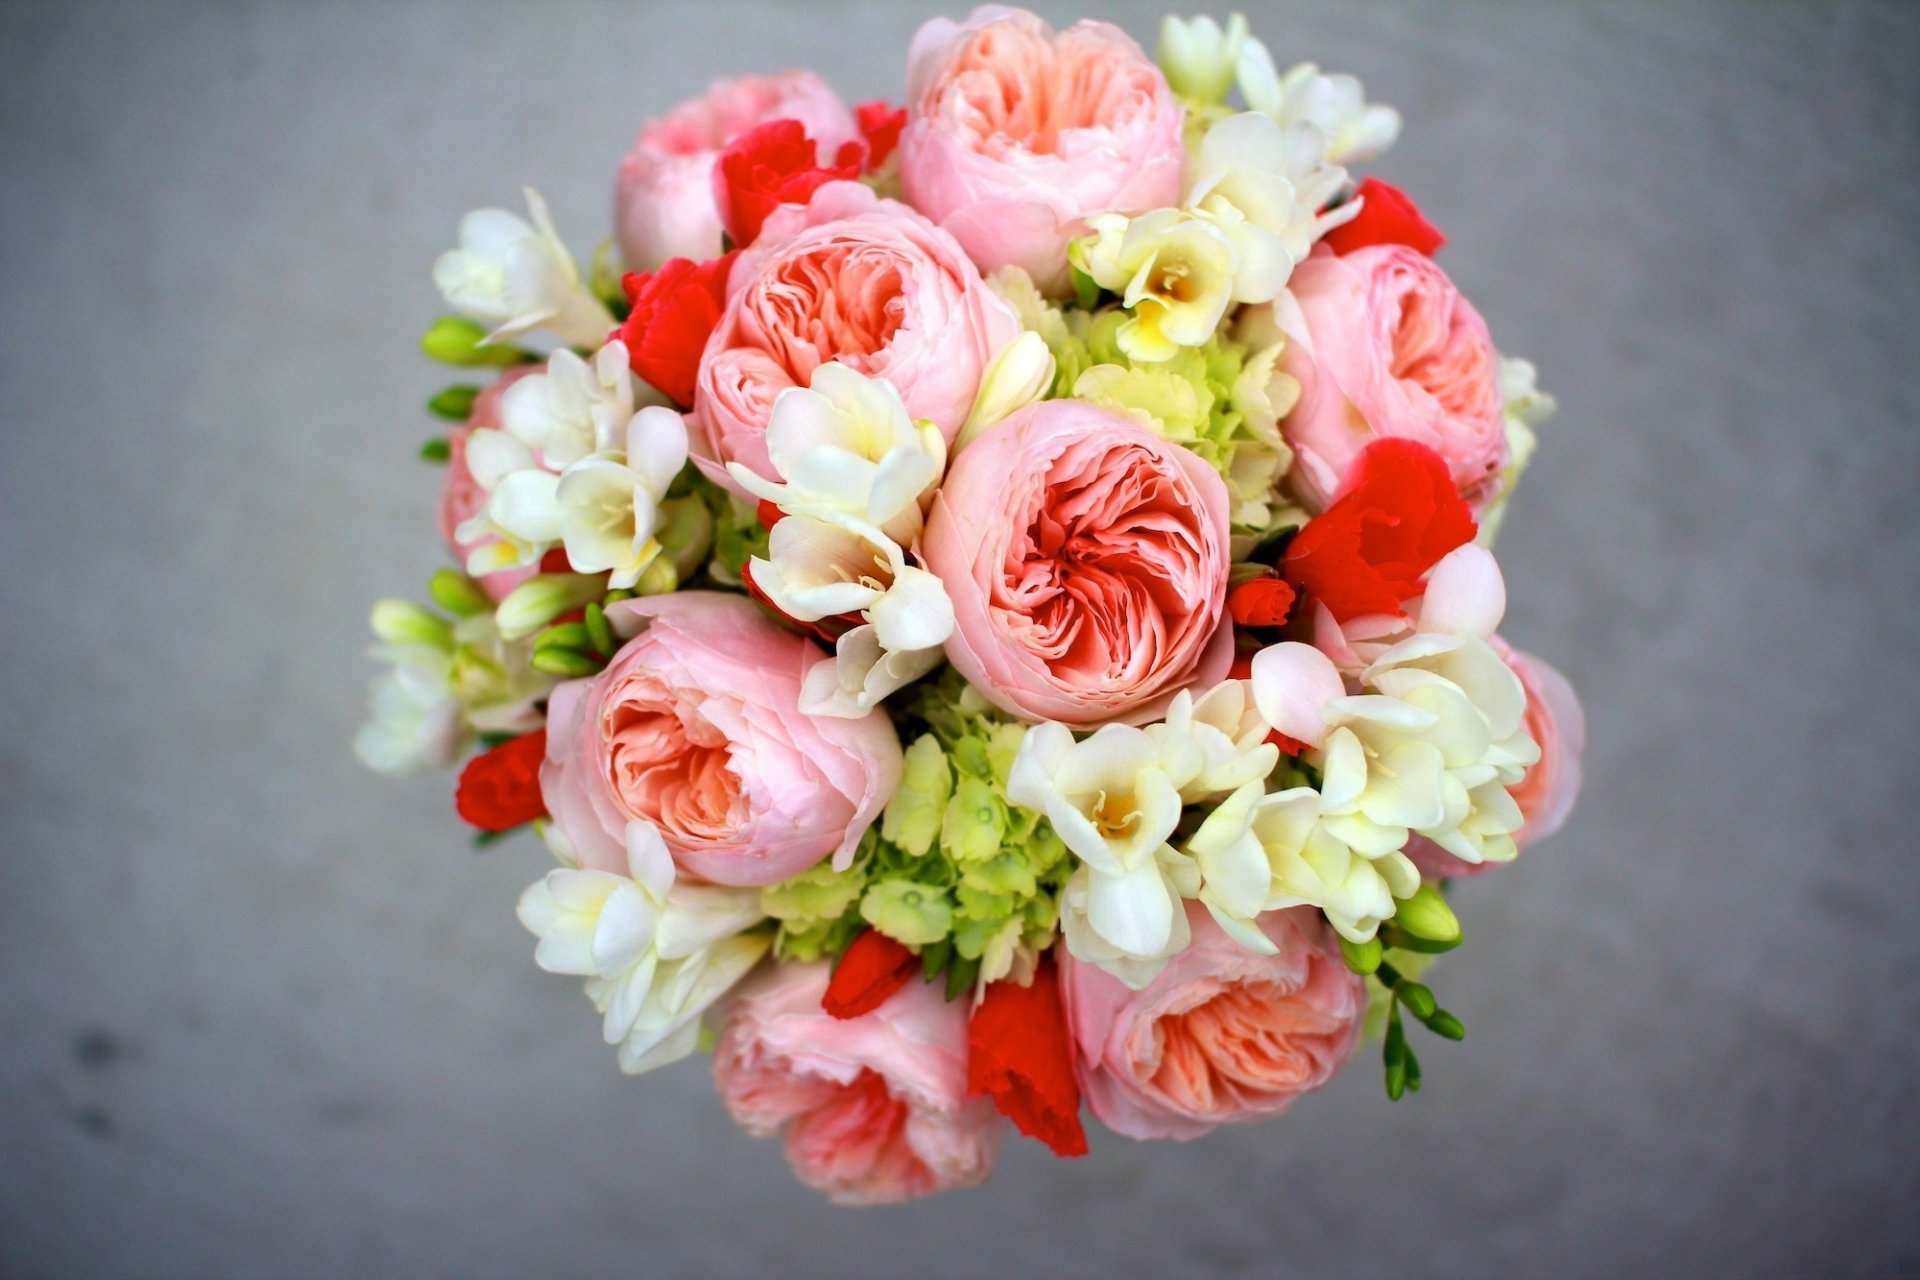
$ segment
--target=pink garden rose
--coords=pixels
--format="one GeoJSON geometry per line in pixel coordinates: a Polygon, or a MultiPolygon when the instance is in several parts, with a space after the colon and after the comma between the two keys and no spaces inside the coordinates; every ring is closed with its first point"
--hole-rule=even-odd
{"type": "Polygon", "coordinates": [[[1462,496],[1479,512],[1497,493],[1509,455],[1504,424],[1499,358],[1483,320],[1430,258],[1402,245],[1379,245],[1340,256],[1319,252],[1297,267],[1273,314],[1287,341],[1282,367],[1300,382],[1300,398],[1281,428],[1296,457],[1287,482],[1297,500],[1315,514],[1333,500],[1362,449],[1378,437],[1402,437],[1419,441],[1441,454],[1462,496]]]}
{"type": "MultiPolygon", "coordinates": [[[[526,364],[505,371],[476,397],[464,426],[451,429],[447,436],[450,450],[438,514],[439,527],[444,541],[464,570],[469,555],[483,542],[462,543],[455,534],[458,527],[485,507],[490,495],[476,482],[466,461],[466,443],[473,430],[501,428],[500,408],[506,389],[526,375],[544,369],[540,364],[526,364]]],[[[498,571],[479,579],[481,587],[494,599],[499,601],[538,570],[533,566],[498,571]]]]}
{"type": "Polygon", "coordinates": [[[733,461],[776,481],[763,439],[774,399],[783,389],[807,385],[816,366],[836,359],[865,376],[890,380],[915,419],[931,419],[951,442],[970,412],[988,362],[1021,331],[1014,311],[990,290],[954,239],[904,204],[879,198],[862,183],[834,182],[820,188],[806,206],[783,206],[768,217],[755,244],[737,259],[729,279],[727,307],[703,354],[690,423],[693,455],[709,478],[739,493],[723,465],[733,461]]]}
{"type": "Polygon", "coordinates": [[[834,1018],[821,1007],[831,971],[822,963],[780,965],[764,970],[736,993],[713,1057],[720,1097],[737,1123],[756,1136],[771,1136],[785,1128],[788,1161],[800,1180],[844,1204],[892,1203],[981,1182],[989,1175],[1004,1128],[987,1097],[967,1097],[967,1002],[946,1002],[937,986],[913,980],[875,1010],[851,1019],[834,1018]]]}
{"type": "Polygon", "coordinates": [[[987,5],[961,23],[940,17],[923,24],[909,49],[908,122],[900,143],[901,177],[907,200],[952,232],[986,273],[1007,265],[1022,267],[1042,289],[1059,295],[1068,289],[1067,245],[1085,230],[1081,219],[1098,212],[1138,213],[1178,203],[1181,188],[1184,114],[1161,71],[1126,33],[1105,22],[1085,20],[1056,35],[1039,17],[1022,10],[987,5]]]}
{"type": "Polygon", "coordinates": [[[1196,455],[1102,408],[1077,400],[1053,400],[1023,408],[971,442],[957,455],[930,512],[921,546],[926,565],[943,580],[957,619],[946,649],[950,661],[987,698],[1013,715],[1088,728],[1115,719],[1138,723],[1157,718],[1176,693],[1187,686],[1210,687],[1224,677],[1232,660],[1232,628],[1224,613],[1228,566],[1228,496],[1219,475],[1196,455]]]}
{"type": "Polygon", "coordinates": [[[853,720],[808,716],[797,709],[803,675],[824,654],[812,641],[783,630],[745,596],[691,591],[624,601],[606,611],[617,632],[633,635],[598,676],[564,683],[551,694],[541,789],[548,810],[587,868],[625,873],[625,827],[637,818],[657,825],[678,867],[695,876],[726,885],[764,885],[797,875],[831,853],[848,857],[898,785],[903,759],[896,734],[884,710],[853,720]]]}
{"type": "Polygon", "coordinates": [[[628,270],[651,273],[672,257],[704,261],[721,255],[722,225],[714,197],[712,172],[722,150],[739,135],[760,124],[779,119],[797,119],[820,149],[822,163],[828,163],[841,144],[861,137],[851,110],[823,80],[809,71],[792,71],[777,75],[715,80],[704,96],[681,103],[665,117],[646,123],[622,165],[615,194],[615,226],[628,270]]]}
{"type": "MultiPolygon", "coordinates": [[[[1541,757],[1510,792],[1525,820],[1514,839],[1522,848],[1560,830],[1577,800],[1582,780],[1581,759],[1587,741],[1584,710],[1567,678],[1541,659],[1514,649],[1496,636],[1490,642],[1519,678],[1527,696],[1525,729],[1541,748],[1541,757]]],[[[1414,837],[1406,851],[1428,880],[1469,877],[1506,863],[1466,863],[1422,837],[1414,837]]]]}
{"type": "Polygon", "coordinates": [[[1275,910],[1259,917],[1260,930],[1279,948],[1275,955],[1257,955],[1229,938],[1202,905],[1189,901],[1186,908],[1192,940],[1143,991],[1136,992],[1105,971],[1067,956],[1062,963],[1062,985],[1083,1095],[1093,1114],[1114,1131],[1139,1139],[1193,1139],[1224,1123],[1255,1121],[1281,1115],[1300,1095],[1324,1085],[1349,1059],[1361,1035],[1367,1003],[1364,981],[1345,967],[1329,925],[1312,909],[1275,910]]]}

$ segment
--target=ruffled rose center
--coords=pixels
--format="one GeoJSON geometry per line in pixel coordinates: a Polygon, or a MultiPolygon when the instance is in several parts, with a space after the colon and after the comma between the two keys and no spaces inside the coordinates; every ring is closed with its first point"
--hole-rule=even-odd
{"type": "Polygon", "coordinates": [[[602,725],[604,759],[612,794],[630,816],[654,823],[671,839],[696,844],[727,841],[741,827],[739,778],[730,767],[730,743],[700,712],[697,700],[676,694],[653,676],[635,677],[608,699],[602,725]]]}
{"type": "Polygon", "coordinates": [[[834,1087],[795,1119],[785,1141],[790,1163],[816,1186],[856,1188],[879,1186],[905,1189],[911,1195],[934,1190],[931,1172],[913,1151],[906,1134],[910,1110],[907,1104],[894,1096],[881,1075],[866,1068],[849,1085],[834,1087]]]}
{"type": "Polygon", "coordinates": [[[745,312],[763,323],[762,346],[796,385],[806,385],[818,365],[840,359],[859,369],[863,358],[885,350],[906,318],[908,271],[898,256],[882,244],[835,244],[779,262],[752,286],[756,295],[745,312]]]}
{"type": "Polygon", "coordinates": [[[1163,1016],[1155,1026],[1158,1061],[1146,1063],[1152,1087],[1176,1107],[1193,1115],[1235,1114],[1259,1103],[1264,1095],[1290,1095],[1318,1082],[1347,1024],[1287,989],[1267,981],[1231,985],[1192,1009],[1163,1016]]]}
{"type": "Polygon", "coordinates": [[[995,603],[1005,626],[1066,685],[1129,688],[1166,666],[1170,653],[1184,643],[1205,601],[1184,599],[1174,584],[1210,581],[1192,493],[1145,448],[1122,444],[1089,461],[1070,450],[1055,463],[1024,514],[1024,527],[1010,546],[995,603]]]}
{"type": "Polygon", "coordinates": [[[1500,412],[1495,355],[1475,327],[1461,322],[1452,290],[1408,273],[1391,282],[1398,296],[1379,313],[1390,322],[1391,376],[1425,390],[1449,417],[1483,422],[1500,412]]]}
{"type": "Polygon", "coordinates": [[[1155,72],[1136,57],[1116,57],[1113,44],[1106,39],[1071,30],[1053,38],[1020,23],[996,23],[968,37],[926,96],[927,103],[973,135],[981,152],[998,159],[1012,152],[1051,156],[1062,150],[1063,135],[1075,131],[1124,129],[1153,94],[1155,72]]]}

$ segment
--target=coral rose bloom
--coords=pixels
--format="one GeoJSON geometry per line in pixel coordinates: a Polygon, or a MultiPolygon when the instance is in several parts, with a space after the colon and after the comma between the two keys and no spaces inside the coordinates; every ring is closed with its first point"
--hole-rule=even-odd
{"type": "Polygon", "coordinates": [[[856,720],[808,716],[797,708],[803,676],[825,654],[811,641],[780,628],[746,597],[712,592],[681,592],[623,602],[608,609],[608,618],[621,633],[642,627],[597,677],[564,683],[551,695],[541,789],[547,808],[585,867],[624,874],[627,866],[624,832],[629,821],[640,818],[657,826],[677,865],[694,876],[726,885],[765,885],[796,875],[832,852],[847,857],[899,784],[903,759],[897,736],[884,710],[856,720]]]}
{"type": "Polygon", "coordinates": [[[903,204],[880,199],[860,183],[834,182],[819,189],[806,206],[783,206],[768,218],[757,241],[736,260],[729,281],[727,307],[703,354],[690,424],[693,456],[708,477],[737,493],[741,492],[724,465],[736,461],[769,480],[776,480],[763,436],[776,396],[792,386],[806,386],[818,365],[838,360],[865,376],[889,380],[914,419],[931,419],[951,443],[972,408],[986,366],[1021,331],[1013,309],[990,290],[952,237],[903,204]]]}
{"type": "Polygon", "coordinates": [[[1266,1119],[1283,1113],[1300,1095],[1322,1086],[1348,1061],[1360,1037],[1367,1003],[1364,981],[1346,968],[1329,927],[1311,908],[1268,912],[1258,919],[1262,932],[1279,948],[1275,955],[1256,955],[1228,937],[1202,905],[1185,904],[1193,941],[1143,991],[1136,992],[1094,965],[1063,957],[1062,983],[1083,1094],[1094,1115],[1115,1131],[1139,1139],[1199,1137],[1219,1125],[1266,1119]]]}
{"type": "Polygon", "coordinates": [[[1009,265],[1021,267],[1046,291],[1057,294],[1068,289],[1067,245],[1084,230],[1083,217],[1100,212],[1135,214],[1178,203],[1184,157],[1184,114],[1161,71],[1122,30],[1103,22],[1083,21],[1057,35],[1032,13],[994,6],[977,9],[964,24],[938,17],[922,26],[909,49],[908,124],[900,140],[901,176],[907,199],[952,232],[985,272],[1009,265]]]}
{"type": "MultiPolygon", "coordinates": [[[[447,436],[450,449],[437,519],[443,539],[463,570],[471,553],[490,538],[471,543],[460,542],[456,529],[486,506],[490,496],[474,478],[466,460],[466,443],[475,430],[501,428],[500,406],[506,390],[526,375],[544,370],[544,366],[529,363],[504,372],[476,396],[465,425],[451,429],[447,436]]],[[[482,587],[494,600],[500,600],[537,571],[533,566],[498,571],[478,579],[482,587]]]]}
{"type": "Polygon", "coordinates": [[[673,257],[702,261],[720,256],[723,229],[713,190],[713,169],[723,149],[741,134],[761,123],[796,118],[818,146],[823,163],[843,144],[860,136],[852,111],[820,77],[806,70],[774,75],[715,80],[704,96],[680,103],[666,117],[646,123],[623,163],[616,185],[614,223],[625,263],[632,272],[651,272],[673,257]]]}
{"type": "Polygon", "coordinates": [[[1375,439],[1391,436],[1413,439],[1435,450],[1446,463],[1460,494],[1479,512],[1497,495],[1508,458],[1498,357],[1484,321],[1432,260],[1402,245],[1362,248],[1341,257],[1319,252],[1297,268],[1273,314],[1287,341],[1282,367],[1300,382],[1300,397],[1281,428],[1296,457],[1287,485],[1309,512],[1320,512],[1333,500],[1361,452],[1375,439]]]}
{"type": "Polygon", "coordinates": [[[956,458],[930,512],[921,548],[928,567],[941,578],[953,602],[956,624],[946,650],[951,662],[989,699],[1013,715],[1088,728],[1116,719],[1137,723],[1157,718],[1181,687],[1208,687],[1225,677],[1232,657],[1231,624],[1223,617],[1228,565],[1228,497],[1219,475],[1197,456],[1098,406],[1058,399],[1020,410],[967,445],[956,458]]]}
{"type": "MultiPolygon", "coordinates": [[[[1519,678],[1527,696],[1524,728],[1540,747],[1541,757],[1510,792],[1525,819],[1514,839],[1522,848],[1561,829],[1577,800],[1582,780],[1581,758],[1587,741],[1584,710],[1567,677],[1538,657],[1513,649],[1497,636],[1490,642],[1519,678]]],[[[1450,879],[1475,875],[1507,863],[1485,862],[1473,864],[1458,859],[1425,838],[1415,836],[1405,851],[1427,879],[1450,879]]]]}
{"type": "Polygon", "coordinates": [[[892,1203],[985,1181],[1005,1129],[986,1097],[966,1097],[967,1003],[946,1001],[934,985],[912,981],[875,1010],[845,1021],[822,1010],[830,968],[827,963],[785,964],[765,970],[736,994],[713,1058],[720,1097],[737,1123],[756,1136],[772,1136],[785,1128],[787,1156],[797,1178],[843,1204],[892,1203]]]}

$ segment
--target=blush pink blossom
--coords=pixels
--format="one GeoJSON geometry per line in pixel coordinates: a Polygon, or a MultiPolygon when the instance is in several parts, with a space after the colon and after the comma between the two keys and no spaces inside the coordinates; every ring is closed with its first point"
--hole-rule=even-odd
{"type": "MultiPolygon", "coordinates": [[[[474,430],[501,428],[500,404],[507,388],[524,376],[542,369],[539,364],[527,364],[505,371],[476,397],[465,424],[448,431],[449,455],[438,513],[438,523],[443,539],[463,570],[471,551],[493,539],[462,543],[455,530],[484,507],[490,496],[473,477],[466,458],[466,443],[474,430]]],[[[491,573],[479,579],[480,585],[494,600],[500,600],[537,571],[534,565],[491,573]]]]}
{"type": "Polygon", "coordinates": [[[1287,340],[1282,367],[1300,382],[1300,397],[1281,428],[1296,457],[1286,481],[1295,498],[1313,514],[1326,509],[1366,445],[1381,437],[1404,437],[1429,446],[1443,458],[1461,495],[1479,512],[1498,492],[1509,454],[1504,425],[1499,358],[1483,320],[1431,259],[1403,245],[1379,245],[1338,256],[1320,251],[1296,269],[1273,314],[1287,340]]]}
{"type": "Polygon", "coordinates": [[[647,123],[623,162],[616,185],[615,228],[628,270],[651,273],[671,258],[686,258],[698,262],[718,257],[722,250],[722,223],[714,197],[712,174],[721,151],[742,133],[764,122],[797,119],[820,149],[822,163],[828,163],[841,144],[861,137],[852,111],[820,77],[809,71],[791,71],[775,76],[753,76],[716,80],[702,97],[683,102],[664,117],[647,123]]]}
{"type": "Polygon", "coordinates": [[[982,1182],[989,1174],[1005,1128],[987,1097],[967,1097],[967,1001],[946,1001],[937,986],[913,980],[876,1009],[852,1019],[838,1019],[821,1008],[831,972],[825,962],[781,965],[762,971],[735,995],[713,1058],[718,1093],[734,1119],[756,1137],[784,1132],[788,1160],[798,1179],[846,1205],[892,1203],[982,1182]]]}
{"type": "Polygon", "coordinates": [[[931,419],[951,442],[969,414],[988,363],[1020,332],[1017,316],[986,284],[953,238],[911,209],[850,181],[821,186],[806,206],[781,206],[767,219],[754,245],[737,259],[729,279],[727,307],[702,357],[691,424],[693,457],[710,479],[740,493],[724,464],[735,461],[775,481],[763,437],[775,397],[786,388],[806,385],[819,364],[837,360],[865,376],[886,379],[896,388],[914,419],[931,419]]]}
{"type": "Polygon", "coordinates": [[[848,857],[898,785],[903,761],[897,735],[883,710],[855,720],[808,716],[797,709],[802,678],[824,652],[809,640],[781,628],[745,596],[691,591],[625,601],[606,610],[611,624],[623,635],[636,631],[598,676],[562,684],[551,694],[541,789],[547,808],[585,867],[622,873],[627,864],[625,829],[636,818],[657,826],[678,867],[694,876],[726,885],[763,885],[797,875],[831,853],[848,857]]]}
{"type": "Polygon", "coordinates": [[[1062,985],[1083,1095],[1094,1115],[1114,1131],[1139,1139],[1195,1139],[1219,1125],[1274,1118],[1301,1096],[1325,1084],[1349,1060],[1361,1034],[1367,1002],[1364,983],[1341,960],[1333,933],[1316,911],[1301,908],[1264,913],[1259,927],[1278,949],[1275,955],[1258,955],[1231,939],[1198,902],[1185,904],[1193,941],[1142,991],[1136,992],[1097,966],[1063,958],[1062,985]]]}
{"type": "Polygon", "coordinates": [[[939,17],[922,25],[909,50],[908,122],[900,143],[902,185],[908,200],[954,234],[984,271],[1018,265],[1049,293],[1063,293],[1068,287],[1067,245],[1085,230],[1082,218],[1101,211],[1134,214],[1178,203],[1182,176],[1184,114],[1161,71],[1126,33],[1108,23],[1084,20],[1057,34],[1034,14],[990,5],[976,10],[963,24],[939,17]]]}
{"type": "Polygon", "coordinates": [[[1229,558],[1228,497],[1219,475],[1196,455],[1095,404],[1055,399],[1021,409],[970,443],[957,455],[930,512],[921,547],[927,566],[941,578],[953,603],[955,624],[946,655],[985,697],[1016,716],[1089,728],[1115,719],[1138,723],[1158,717],[1180,688],[1208,688],[1225,676],[1232,659],[1232,628],[1224,610],[1229,558]]]}
{"type": "MultiPolygon", "coordinates": [[[[1520,680],[1527,697],[1525,729],[1541,748],[1541,757],[1510,792],[1525,819],[1514,840],[1523,848],[1560,830],[1578,798],[1582,780],[1581,758],[1586,746],[1585,711],[1565,675],[1537,657],[1514,649],[1496,636],[1490,642],[1520,680]]],[[[1474,876],[1503,863],[1468,863],[1453,856],[1423,837],[1414,837],[1406,851],[1427,879],[1448,879],[1474,876]]]]}

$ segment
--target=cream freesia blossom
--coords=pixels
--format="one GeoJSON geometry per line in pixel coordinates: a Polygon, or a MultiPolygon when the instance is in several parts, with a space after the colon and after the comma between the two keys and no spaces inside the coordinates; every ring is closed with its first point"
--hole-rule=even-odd
{"type": "Polygon", "coordinates": [[[432,275],[448,304],[459,314],[492,327],[489,342],[544,328],[569,346],[598,347],[614,324],[613,316],[582,279],[571,254],[559,240],[544,200],[531,188],[524,189],[533,223],[501,208],[473,210],[460,221],[458,247],[439,256],[432,275]]]}
{"type": "MultiPolygon", "coordinates": [[[[1030,404],[1046,397],[1056,377],[1057,363],[1046,338],[1029,328],[1000,351],[988,365],[973,407],[954,444],[955,453],[989,428],[1030,404]]],[[[1018,268],[1006,268],[1007,272],[1018,272],[1018,268]]]]}
{"type": "Polygon", "coordinates": [[[895,653],[931,648],[942,644],[953,629],[953,608],[939,577],[908,562],[902,548],[878,528],[844,515],[789,516],[776,523],[769,534],[768,556],[751,560],[753,581],[780,610],[796,620],[814,621],[855,612],[874,627],[874,637],[882,648],[895,653]]]}
{"type": "Polygon", "coordinates": [[[766,932],[749,932],[764,919],[757,890],[688,883],[677,878],[673,861],[657,827],[635,820],[626,827],[629,875],[566,867],[551,871],[523,893],[516,910],[521,921],[538,939],[534,961],[545,971],[585,977],[585,991],[603,1015],[605,1041],[619,1047],[621,1069],[634,1075],[688,1056],[696,1046],[701,1015],[753,968],[770,945],[766,932]]]}
{"type": "Polygon", "coordinates": [[[1240,297],[1242,259],[1233,237],[1211,217],[1168,208],[1131,218],[1116,214],[1098,214],[1086,220],[1093,232],[1072,245],[1074,262],[1101,287],[1120,294],[1123,305],[1132,313],[1115,334],[1120,348],[1134,361],[1153,362],[1171,359],[1180,348],[1201,346],[1212,338],[1230,303],[1249,300],[1240,297]]]}
{"type": "Polygon", "coordinates": [[[1325,140],[1324,157],[1332,165],[1360,164],[1378,157],[1396,140],[1402,124],[1398,113],[1389,106],[1366,103],[1362,84],[1350,74],[1323,74],[1315,63],[1299,63],[1280,75],[1266,46],[1256,38],[1248,38],[1239,51],[1238,79],[1241,93],[1249,109],[1267,115],[1284,128],[1300,123],[1312,125],[1325,140]]]}
{"type": "Polygon", "coordinates": [[[527,645],[504,640],[490,612],[450,621],[410,602],[384,599],[374,606],[371,624],[380,643],[371,655],[392,665],[391,670],[375,682],[371,703],[372,719],[355,735],[354,752],[370,769],[389,774],[406,774],[423,767],[448,767],[478,732],[522,733],[538,727],[543,720],[534,705],[551,688],[552,680],[530,668],[527,645]]]}
{"type": "Polygon", "coordinates": [[[946,439],[930,421],[913,422],[896,387],[884,379],[869,379],[840,362],[827,362],[814,369],[808,387],[791,387],[777,396],[764,434],[767,453],[783,483],[772,483],[738,462],[729,464],[729,475],[752,495],[775,504],[788,515],[818,518],[846,516],[877,528],[898,544],[911,546],[920,531],[924,509],[946,466],[946,439]]]}
{"type": "Polygon", "coordinates": [[[891,652],[881,644],[873,624],[862,624],[843,633],[836,642],[834,657],[814,664],[805,675],[799,700],[800,709],[807,714],[858,719],[901,688],[934,670],[944,659],[944,651],[937,647],[891,652]]]}
{"type": "Polygon", "coordinates": [[[1222,102],[1234,86],[1244,47],[1249,39],[1248,23],[1242,14],[1233,14],[1224,28],[1207,14],[1187,20],[1170,14],[1163,19],[1156,58],[1175,93],[1190,105],[1209,106],[1222,102]]]}
{"type": "Polygon", "coordinates": [[[1218,223],[1234,243],[1242,261],[1235,299],[1244,302],[1269,302],[1280,293],[1292,271],[1327,231],[1356,216],[1360,207],[1352,201],[1322,214],[1348,181],[1346,169],[1327,160],[1326,139],[1316,124],[1302,120],[1282,125],[1263,113],[1251,111],[1227,116],[1208,127],[1188,165],[1185,205],[1218,223]]]}
{"type": "Polygon", "coordinates": [[[1269,728],[1252,697],[1247,681],[1230,679],[1221,682],[1196,701],[1190,690],[1181,690],[1172,701],[1162,723],[1147,726],[1146,731],[1158,740],[1177,740],[1191,745],[1199,752],[1197,769],[1181,786],[1182,800],[1190,804],[1220,797],[1269,776],[1279,761],[1280,749],[1268,740],[1269,728]]]}

